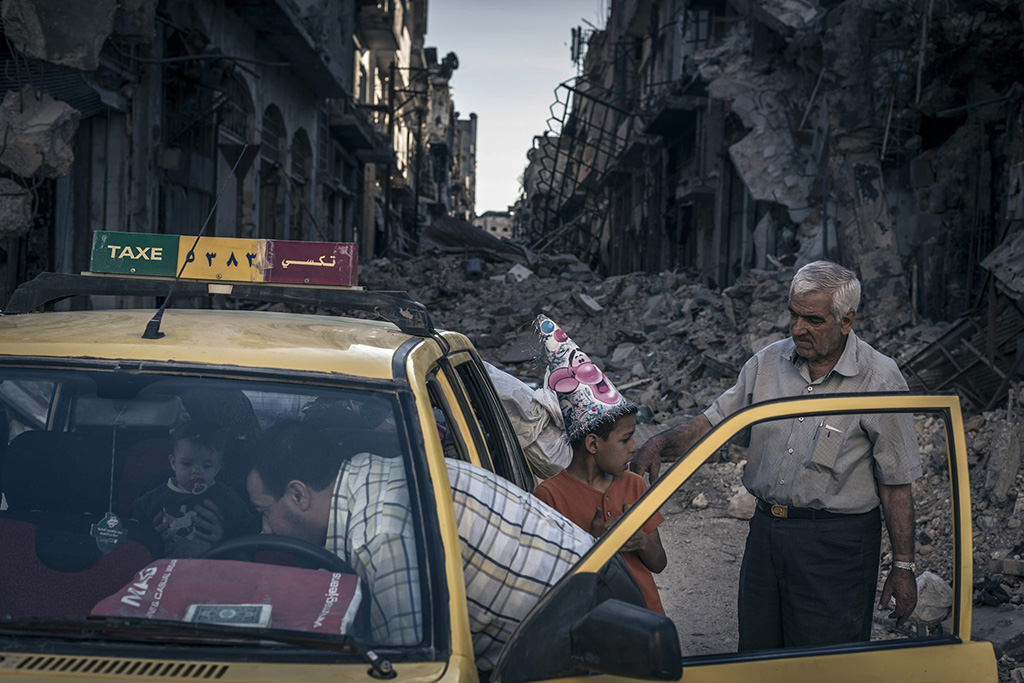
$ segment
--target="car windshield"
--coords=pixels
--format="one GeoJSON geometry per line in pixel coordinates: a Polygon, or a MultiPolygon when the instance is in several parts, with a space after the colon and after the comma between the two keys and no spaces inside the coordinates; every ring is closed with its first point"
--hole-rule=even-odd
{"type": "Polygon", "coordinates": [[[337,386],[102,371],[0,370],[0,517],[0,621],[6,630],[32,624],[111,620],[190,623],[197,625],[262,628],[320,636],[331,635],[375,647],[411,646],[424,642],[422,556],[418,502],[408,486],[410,453],[398,395],[371,385],[337,386]]]}

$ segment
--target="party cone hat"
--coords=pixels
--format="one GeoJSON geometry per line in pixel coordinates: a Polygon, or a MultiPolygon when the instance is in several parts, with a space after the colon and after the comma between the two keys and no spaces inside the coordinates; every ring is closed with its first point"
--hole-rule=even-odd
{"type": "Polygon", "coordinates": [[[606,424],[611,423],[624,416],[636,412],[636,407],[619,393],[610,380],[554,321],[541,314],[536,321],[536,326],[543,343],[547,368],[546,386],[556,392],[570,443],[606,424]]]}

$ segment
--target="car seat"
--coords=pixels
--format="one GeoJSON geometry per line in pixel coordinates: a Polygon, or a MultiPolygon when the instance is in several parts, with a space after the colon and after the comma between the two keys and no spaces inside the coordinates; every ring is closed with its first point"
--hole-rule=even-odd
{"type": "Polygon", "coordinates": [[[110,438],[102,435],[33,431],[20,434],[11,443],[0,466],[8,508],[0,513],[0,616],[35,616],[70,617],[87,615],[95,604],[133,579],[134,574],[160,554],[162,546],[155,532],[146,525],[129,520],[121,521],[123,533],[109,552],[103,552],[96,528],[108,511],[112,484],[110,438]]]}

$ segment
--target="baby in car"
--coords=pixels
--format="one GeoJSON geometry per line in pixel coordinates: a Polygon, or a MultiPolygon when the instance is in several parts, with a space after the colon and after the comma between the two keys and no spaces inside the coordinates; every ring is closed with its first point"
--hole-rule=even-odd
{"type": "Polygon", "coordinates": [[[212,546],[228,538],[257,532],[255,520],[242,498],[228,486],[217,482],[216,478],[221,469],[229,435],[214,425],[191,420],[176,429],[172,434],[173,444],[169,459],[173,474],[165,483],[140,496],[134,503],[131,516],[139,521],[150,522],[162,539],[167,557],[192,558],[201,556],[212,546]]]}

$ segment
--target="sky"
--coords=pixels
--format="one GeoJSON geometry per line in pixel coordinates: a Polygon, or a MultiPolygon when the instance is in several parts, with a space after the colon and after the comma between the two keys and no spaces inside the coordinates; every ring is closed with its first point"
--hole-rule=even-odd
{"type": "Polygon", "coordinates": [[[439,61],[449,52],[456,52],[459,64],[450,81],[455,108],[463,119],[473,112],[477,115],[476,213],[505,210],[514,203],[519,193],[519,179],[527,164],[526,154],[534,137],[545,132],[556,87],[577,74],[570,56],[571,31],[573,27],[602,27],[608,0],[428,0],[426,47],[436,47],[439,61]]]}

